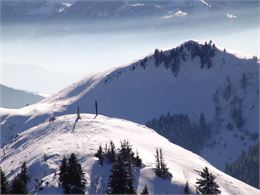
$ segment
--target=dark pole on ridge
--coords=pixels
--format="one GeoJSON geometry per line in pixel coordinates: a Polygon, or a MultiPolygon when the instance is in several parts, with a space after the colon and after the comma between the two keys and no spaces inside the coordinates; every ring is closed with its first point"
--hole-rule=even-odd
{"type": "Polygon", "coordinates": [[[98,113],[98,107],[97,100],[95,100],[95,110],[96,116],[94,117],[97,117],[98,113]]]}

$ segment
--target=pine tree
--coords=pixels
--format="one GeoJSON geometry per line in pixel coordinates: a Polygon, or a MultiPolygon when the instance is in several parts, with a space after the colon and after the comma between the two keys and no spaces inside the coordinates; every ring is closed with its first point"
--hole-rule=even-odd
{"type": "Polygon", "coordinates": [[[154,170],[155,175],[164,179],[170,179],[172,178],[172,174],[170,173],[166,164],[164,161],[162,150],[163,149],[156,149],[156,156],[155,154],[156,160],[156,168],[154,170]]]}
{"type": "Polygon", "coordinates": [[[8,182],[4,172],[2,170],[0,166],[1,183],[1,189],[0,194],[7,194],[8,192],[8,182]]]}
{"type": "Polygon", "coordinates": [[[142,192],[140,193],[144,195],[145,194],[149,194],[149,192],[147,186],[146,184],[142,192]]]}
{"type": "Polygon", "coordinates": [[[27,191],[27,185],[29,178],[28,176],[26,163],[25,162],[22,164],[21,171],[13,180],[10,188],[10,194],[25,194],[29,193],[27,191]]]}
{"type": "Polygon", "coordinates": [[[69,190],[68,189],[68,168],[67,161],[66,157],[64,157],[61,164],[59,170],[60,168],[59,179],[59,185],[64,189],[64,193],[67,194],[69,190]]]}
{"type": "Polygon", "coordinates": [[[155,154],[156,162],[156,166],[154,170],[154,172],[156,176],[160,176],[161,169],[160,158],[159,151],[160,150],[156,149],[156,156],[155,154]]]}
{"type": "Polygon", "coordinates": [[[110,142],[109,147],[107,151],[107,155],[108,159],[112,164],[115,160],[116,158],[116,151],[114,143],[111,141],[110,142]]]}
{"type": "Polygon", "coordinates": [[[138,152],[136,152],[136,156],[134,158],[134,165],[137,167],[142,167],[142,161],[140,157],[138,152]]]}
{"type": "Polygon", "coordinates": [[[134,194],[135,192],[135,190],[133,186],[133,179],[134,181],[133,172],[133,167],[135,162],[134,159],[134,153],[131,146],[127,140],[123,140],[125,141],[121,142],[121,146],[119,150],[118,157],[123,160],[125,174],[126,176],[126,185],[127,189],[126,193],[130,194],[134,194]]]}
{"type": "Polygon", "coordinates": [[[242,78],[240,81],[240,85],[242,89],[246,89],[249,83],[247,77],[245,73],[243,73],[242,78]]]}
{"type": "Polygon", "coordinates": [[[125,167],[126,183],[127,190],[126,193],[129,194],[134,194],[136,193],[133,185],[133,181],[134,179],[133,174],[133,170],[131,160],[129,159],[128,161],[124,163],[126,167],[125,167]]]}
{"type": "Polygon", "coordinates": [[[23,162],[21,169],[20,176],[24,183],[27,185],[29,179],[28,172],[26,164],[26,162],[23,162]]]}
{"type": "Polygon", "coordinates": [[[122,157],[121,158],[124,160],[122,161],[129,161],[130,163],[134,163],[134,152],[132,151],[132,147],[127,140],[123,140],[125,141],[121,142],[121,147],[120,147],[118,155],[122,157]]]}
{"type": "Polygon", "coordinates": [[[202,194],[219,194],[222,192],[219,189],[219,185],[213,180],[215,180],[215,176],[210,173],[209,172],[207,167],[205,167],[200,173],[201,179],[197,179],[196,185],[197,184],[196,190],[202,194]]]}
{"type": "Polygon", "coordinates": [[[71,157],[67,160],[65,156],[63,159],[60,167],[59,182],[60,185],[63,189],[65,194],[86,194],[84,193],[85,189],[85,184],[84,173],[80,164],[74,153],[73,153],[69,156],[71,157]]]}
{"type": "Polygon", "coordinates": [[[72,194],[85,194],[85,182],[84,173],[80,164],[74,153],[73,152],[68,160],[68,185],[69,193],[72,194]]]}
{"type": "Polygon", "coordinates": [[[126,173],[124,169],[124,163],[122,159],[118,156],[114,162],[112,166],[111,174],[109,178],[108,189],[108,193],[111,194],[126,194],[127,192],[127,188],[126,173]]]}
{"type": "Polygon", "coordinates": [[[190,194],[189,185],[187,181],[184,189],[184,194],[190,194]]]}
{"type": "Polygon", "coordinates": [[[28,194],[26,185],[21,178],[20,175],[17,175],[13,180],[11,184],[10,191],[9,193],[12,194],[28,194]]]}
{"type": "Polygon", "coordinates": [[[102,166],[103,165],[104,157],[104,153],[101,145],[100,145],[98,150],[96,154],[95,153],[95,158],[96,156],[99,160],[99,164],[102,166]]]}
{"type": "Polygon", "coordinates": [[[138,154],[135,156],[134,151],[133,153],[132,147],[127,140],[121,141],[121,145],[117,153],[115,150],[114,142],[110,141],[110,146],[107,150],[107,155],[110,160],[110,162],[113,162],[111,173],[108,184],[108,188],[107,192],[111,194],[135,194],[136,192],[135,188],[134,187],[134,172],[136,167],[141,167],[142,163],[142,162],[138,154]]]}
{"type": "Polygon", "coordinates": [[[160,159],[161,165],[162,177],[166,179],[171,179],[172,178],[172,174],[170,173],[166,164],[164,161],[162,150],[161,148],[160,151],[160,159]]]}

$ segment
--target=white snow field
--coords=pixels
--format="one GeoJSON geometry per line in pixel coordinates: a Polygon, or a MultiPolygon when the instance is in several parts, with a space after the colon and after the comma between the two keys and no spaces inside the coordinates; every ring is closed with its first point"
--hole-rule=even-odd
{"type": "Polygon", "coordinates": [[[195,182],[198,177],[198,171],[207,166],[212,173],[216,176],[216,181],[220,186],[221,194],[241,194],[248,195],[255,194],[260,194],[260,191],[240,181],[229,176],[215,168],[209,163],[201,157],[174,144],[158,134],[153,130],[139,124],[122,119],[111,118],[100,115],[94,119],[95,115],[89,114],[81,114],[81,118],[75,125],[76,114],[58,116],[53,122],[44,122],[23,132],[10,143],[5,146],[5,156],[1,156],[0,165],[7,175],[8,179],[12,179],[18,172],[23,161],[27,162],[30,180],[28,186],[30,193],[49,194],[59,194],[63,193],[61,188],[58,187],[58,178],[59,166],[63,157],[75,153],[82,164],[87,182],[86,189],[86,193],[97,194],[106,193],[106,187],[110,171],[111,165],[107,164],[103,166],[99,165],[94,154],[97,150],[99,144],[104,144],[112,140],[118,147],[121,140],[128,140],[133,147],[134,151],[138,150],[145,167],[135,171],[135,185],[139,192],[147,185],[151,194],[181,194],[187,180],[192,191],[195,192],[195,182]],[[156,148],[162,148],[166,162],[173,177],[171,181],[161,179],[156,177],[153,172],[155,165],[155,158],[154,156],[156,148]],[[37,181],[42,181],[42,191],[38,191],[36,187],[37,181]],[[46,161],[43,159],[46,154],[46,161]]]}
{"type": "MultiPolygon", "coordinates": [[[[53,116],[57,116],[75,113],[78,106],[82,113],[95,113],[94,101],[97,100],[98,104],[99,113],[111,117],[126,119],[140,124],[144,124],[153,118],[169,112],[173,114],[187,114],[194,120],[198,120],[200,114],[204,113],[207,121],[210,122],[213,130],[212,139],[209,140],[211,146],[203,149],[200,154],[215,166],[223,171],[226,162],[233,162],[240,154],[242,150],[247,150],[249,146],[255,142],[258,136],[259,106],[259,63],[251,56],[242,55],[237,52],[232,52],[216,45],[215,57],[211,57],[212,63],[212,68],[201,68],[201,60],[198,56],[192,58],[191,53],[187,48],[190,44],[197,45],[200,49],[204,43],[189,41],[175,48],[176,49],[183,47],[182,54],[186,60],[180,59],[179,71],[177,75],[174,75],[171,69],[166,67],[163,63],[158,66],[155,65],[155,58],[152,53],[145,58],[128,65],[120,67],[85,78],[73,84],[53,95],[36,104],[20,109],[8,109],[0,108],[1,120],[1,135],[2,147],[6,144],[10,143],[19,133],[27,129],[49,120],[53,116]],[[238,128],[232,118],[232,110],[241,108],[244,126],[238,128]],[[245,74],[246,82],[246,87],[242,88],[240,82],[245,74]],[[230,95],[225,99],[225,92],[229,85],[230,95]]],[[[162,52],[166,56],[170,56],[172,50],[166,50],[162,52]]]]}

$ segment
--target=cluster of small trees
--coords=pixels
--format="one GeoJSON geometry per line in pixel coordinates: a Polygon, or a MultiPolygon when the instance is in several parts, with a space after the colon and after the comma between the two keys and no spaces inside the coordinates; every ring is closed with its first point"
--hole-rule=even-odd
{"type": "MultiPolygon", "coordinates": [[[[243,99],[245,99],[246,98],[239,96],[232,84],[231,80],[229,76],[227,76],[223,87],[219,87],[216,91],[213,96],[213,100],[215,104],[215,121],[218,126],[220,126],[225,120],[224,111],[225,113],[227,109],[225,109],[221,103],[222,101],[220,100],[224,100],[230,104],[229,113],[228,113],[231,119],[226,125],[227,129],[232,131],[235,126],[238,130],[243,128],[245,126],[246,122],[244,115],[244,103],[243,99]]],[[[249,83],[245,74],[243,74],[241,79],[240,82],[240,87],[244,90],[245,90],[249,83]]]]}
{"type": "MultiPolygon", "coordinates": [[[[215,56],[216,50],[215,44],[212,44],[212,41],[208,42],[210,43],[205,42],[205,44],[201,46],[197,43],[191,41],[184,44],[177,48],[170,50],[169,54],[165,52],[155,49],[154,56],[155,64],[156,68],[162,64],[167,68],[170,68],[176,77],[178,73],[180,68],[181,61],[186,61],[187,57],[186,52],[185,54],[184,49],[187,49],[190,53],[192,59],[196,57],[199,57],[201,62],[201,66],[202,70],[206,65],[208,69],[212,67],[212,62],[211,58],[215,56]]],[[[140,65],[144,67],[144,63],[147,61],[141,61],[140,65]]]]}
{"type": "Polygon", "coordinates": [[[138,152],[136,152],[136,154],[133,152],[132,147],[127,140],[125,140],[121,142],[121,144],[120,148],[116,148],[114,143],[112,142],[114,141],[110,141],[108,145],[107,143],[104,148],[100,145],[95,155],[99,160],[99,164],[102,165],[103,165],[104,162],[110,163],[114,163],[116,160],[118,156],[124,156],[124,158],[127,158],[132,162],[133,166],[140,167],[142,166],[142,162],[139,156],[138,152]]]}
{"type": "MultiPolygon", "coordinates": [[[[84,173],[79,162],[74,153],[72,153],[69,158],[68,160],[64,157],[60,166],[59,180],[59,184],[63,189],[65,194],[85,194],[85,182],[84,173]]],[[[27,185],[29,179],[27,167],[25,162],[21,165],[21,170],[19,174],[12,180],[10,186],[4,172],[0,166],[1,182],[1,192],[0,194],[28,194],[27,185]]]]}
{"type": "Polygon", "coordinates": [[[156,168],[154,170],[155,175],[162,178],[171,180],[172,176],[172,174],[170,173],[166,164],[163,157],[162,149],[156,149],[156,156],[155,154],[156,162],[156,168]]]}
{"type": "Polygon", "coordinates": [[[110,194],[134,194],[136,191],[134,187],[134,173],[136,168],[140,168],[142,165],[142,161],[139,156],[138,153],[134,153],[131,146],[128,141],[124,140],[123,142],[122,140],[120,147],[116,149],[114,144],[111,140],[108,146],[107,143],[104,149],[101,145],[100,145],[96,154],[94,155],[99,159],[99,163],[101,166],[105,163],[103,162],[112,163],[111,175],[110,175],[109,179],[107,192],[110,194]]]}
{"type": "Polygon", "coordinates": [[[243,73],[242,77],[240,81],[240,87],[245,90],[248,86],[250,83],[247,75],[245,74],[247,73],[243,73]]]}
{"type": "Polygon", "coordinates": [[[228,174],[257,188],[260,188],[259,179],[259,141],[257,141],[254,145],[250,146],[248,151],[247,152],[243,151],[237,160],[236,159],[233,163],[227,164],[226,164],[225,168],[225,172],[228,174]]]}
{"type": "MultiPolygon", "coordinates": [[[[134,177],[135,169],[143,166],[142,161],[139,156],[134,154],[131,146],[128,141],[123,141],[118,149],[116,149],[114,144],[111,140],[109,146],[105,146],[104,153],[101,145],[95,156],[99,158],[99,163],[102,167],[104,162],[112,163],[111,174],[109,178],[107,192],[109,194],[136,194],[136,190],[134,187],[134,177]]],[[[72,153],[68,159],[64,156],[59,169],[59,184],[63,189],[65,194],[85,194],[85,186],[86,182],[81,165],[74,153],[72,153]]],[[[25,161],[22,165],[20,173],[15,177],[9,187],[5,174],[0,167],[1,179],[1,194],[28,194],[27,187],[26,187],[29,180],[25,161]]],[[[210,173],[206,166],[199,174],[202,178],[197,179],[196,188],[197,193],[206,194],[220,194],[221,192],[218,185],[215,181],[215,176],[210,173]]],[[[156,165],[154,169],[155,175],[163,179],[167,179],[171,180],[172,176],[164,160],[162,149],[156,149],[155,160],[156,158],[156,165]]],[[[189,195],[190,191],[188,182],[187,182],[184,189],[184,193],[189,195]]],[[[140,194],[150,194],[146,185],[140,194]]]]}
{"type": "Polygon", "coordinates": [[[160,52],[157,48],[154,53],[155,66],[157,67],[161,65],[163,63],[166,68],[171,68],[172,71],[175,76],[177,76],[180,68],[181,60],[185,61],[185,56],[183,53],[183,47],[179,47],[179,48],[172,49],[169,54],[167,54],[161,50],[160,52]]]}
{"type": "MultiPolygon", "coordinates": [[[[133,152],[132,147],[127,140],[121,142],[120,147],[116,149],[114,144],[111,140],[108,146],[106,143],[104,150],[101,144],[95,155],[99,159],[99,163],[102,167],[105,161],[107,163],[112,163],[111,175],[110,175],[108,183],[108,187],[107,192],[110,194],[135,194],[136,190],[134,187],[134,173],[136,168],[140,168],[143,166],[142,161],[138,154],[133,152]]],[[[156,149],[156,166],[154,170],[155,175],[164,179],[171,179],[172,175],[169,171],[163,157],[162,149],[156,149]]],[[[141,194],[149,194],[148,189],[146,185],[141,194]]]]}
{"type": "Polygon", "coordinates": [[[0,194],[26,194],[28,193],[27,188],[27,184],[29,180],[26,163],[24,162],[21,167],[21,170],[19,174],[15,176],[13,180],[12,180],[10,185],[9,186],[8,181],[5,175],[5,174],[1,168],[0,166],[1,182],[1,192],[0,194]]]}
{"type": "Polygon", "coordinates": [[[73,152],[68,159],[65,157],[64,157],[60,166],[59,180],[59,184],[63,189],[65,194],[85,194],[85,187],[86,181],[84,177],[84,173],[82,169],[81,165],[76,156],[73,152]]]}
{"type": "Polygon", "coordinates": [[[200,114],[199,121],[197,122],[191,121],[187,115],[183,114],[173,114],[167,113],[167,115],[161,115],[158,119],[154,118],[146,123],[146,126],[153,129],[161,135],[167,138],[172,142],[185,148],[194,152],[199,153],[201,148],[202,148],[206,142],[211,136],[211,130],[210,126],[206,120],[204,113],[200,114]]]}

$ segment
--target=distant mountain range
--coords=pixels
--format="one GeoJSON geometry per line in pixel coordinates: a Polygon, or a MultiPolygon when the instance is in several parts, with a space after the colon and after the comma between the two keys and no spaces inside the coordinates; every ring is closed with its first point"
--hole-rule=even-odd
{"type": "Polygon", "coordinates": [[[0,84],[0,107],[9,108],[21,108],[34,103],[38,102],[44,98],[43,96],[33,93],[22,90],[20,90],[5,86],[5,85],[0,84]]]}
{"type": "Polygon", "coordinates": [[[30,22],[49,21],[47,22],[68,21],[79,22],[79,21],[107,19],[116,18],[120,19],[125,18],[129,19],[139,17],[152,17],[160,19],[171,19],[185,16],[189,17],[190,16],[214,13],[215,17],[226,18],[235,18],[236,14],[241,15],[245,10],[259,6],[258,1],[225,1],[203,0],[171,0],[161,1],[157,0],[149,1],[142,0],[138,1],[125,0],[107,1],[108,0],[98,1],[71,0],[63,1],[39,0],[34,1],[26,0],[21,1],[17,0],[7,1],[9,0],[2,0],[2,23],[25,22],[30,22]]]}

